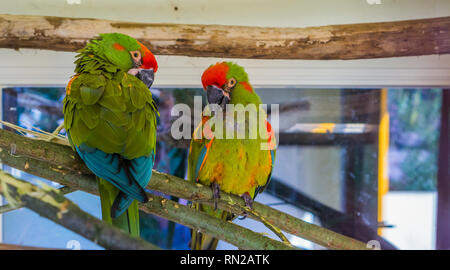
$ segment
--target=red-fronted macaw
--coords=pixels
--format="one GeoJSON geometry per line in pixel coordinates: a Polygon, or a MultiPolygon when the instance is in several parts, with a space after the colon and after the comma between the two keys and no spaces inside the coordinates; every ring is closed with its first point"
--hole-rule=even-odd
{"type": "Polygon", "coordinates": [[[66,96],[63,102],[64,124],[69,141],[90,170],[97,176],[102,210],[102,219],[120,228],[134,236],[139,236],[139,217],[137,201],[144,202],[148,201],[145,188],[151,177],[155,153],[157,108],[149,89],[153,82],[158,66],[154,55],[142,44],[130,36],[117,33],[108,33],[90,41],[77,55],[75,74],[66,87],[66,96]]]}
{"type": "MultiPolygon", "coordinates": [[[[248,76],[243,67],[231,62],[223,62],[212,65],[205,70],[202,76],[203,87],[207,94],[208,103],[218,105],[223,109],[223,113],[219,113],[212,116],[203,116],[202,121],[194,132],[190,146],[188,162],[188,180],[192,182],[198,182],[204,185],[211,186],[216,203],[219,196],[219,191],[235,194],[243,197],[247,206],[251,207],[253,200],[258,193],[262,192],[270,180],[275,158],[275,137],[264,110],[259,107],[261,100],[248,81],[248,76]],[[240,122],[227,109],[228,104],[248,106],[252,104],[263,118],[263,132],[268,132],[262,136],[258,131],[258,125],[246,118],[240,122]],[[244,138],[235,135],[233,139],[226,139],[226,129],[230,122],[238,129],[240,124],[245,124],[243,129],[245,134],[244,138]],[[208,124],[212,117],[224,117],[223,124],[223,133],[220,138],[217,135],[218,128],[208,124]],[[257,136],[252,138],[248,135],[252,132],[257,132],[257,136]],[[262,143],[266,143],[270,147],[262,148],[262,143]]],[[[191,249],[213,249],[217,247],[218,239],[192,230],[191,249]]],[[[194,207],[224,220],[232,220],[235,215],[205,204],[194,203],[194,207]]]]}

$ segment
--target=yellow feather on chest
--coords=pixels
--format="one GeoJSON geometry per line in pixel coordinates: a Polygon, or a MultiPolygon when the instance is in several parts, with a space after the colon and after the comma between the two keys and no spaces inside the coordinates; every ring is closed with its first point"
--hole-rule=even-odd
{"type": "Polygon", "coordinates": [[[215,139],[211,145],[206,159],[199,173],[199,182],[207,186],[212,182],[218,182],[222,191],[238,195],[241,195],[247,192],[253,197],[257,186],[262,186],[267,182],[271,169],[272,164],[270,151],[260,149],[260,140],[243,139],[239,140],[215,139]]]}

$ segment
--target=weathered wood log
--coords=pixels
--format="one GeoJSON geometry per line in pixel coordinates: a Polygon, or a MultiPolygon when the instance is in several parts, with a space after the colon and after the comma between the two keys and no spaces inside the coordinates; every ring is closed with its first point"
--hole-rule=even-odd
{"type": "Polygon", "coordinates": [[[401,21],[324,26],[318,27],[294,28],[254,27],[238,26],[157,24],[124,22],[105,20],[38,16],[0,15],[0,47],[17,49],[24,48],[46,49],[60,51],[74,51],[83,47],[87,41],[100,33],[119,32],[130,35],[143,42],[154,54],[167,55],[179,55],[201,57],[247,58],[270,59],[358,59],[425,55],[450,53],[450,17],[401,21]]]}
{"type": "MultiPolygon", "coordinates": [[[[18,135],[12,132],[0,129],[0,159],[4,164],[47,179],[66,185],[72,188],[82,190],[94,194],[98,193],[95,177],[84,164],[79,157],[70,154],[70,147],[49,142],[41,141],[18,135]],[[58,155],[58,158],[54,158],[53,150],[68,155],[58,155]],[[11,148],[15,149],[15,154],[11,154],[11,148]]],[[[366,249],[366,244],[359,241],[306,222],[262,204],[254,202],[253,206],[254,210],[274,225],[285,231],[331,249],[366,249]]],[[[221,239],[250,248],[255,248],[250,240],[243,243],[243,237],[235,238],[233,234],[221,234],[218,230],[234,231],[229,228],[221,228],[217,221],[212,220],[206,221],[209,217],[204,216],[200,217],[200,213],[196,211],[189,211],[187,207],[167,200],[163,203],[160,197],[148,194],[152,200],[145,204],[140,205],[141,210],[152,213],[213,235],[219,235],[221,239]],[[180,210],[184,216],[191,220],[181,218],[180,210]],[[201,224],[195,220],[202,220],[201,224]]],[[[200,184],[196,185],[174,176],[154,171],[148,188],[170,195],[194,201],[200,201],[213,205],[211,189],[200,184]]],[[[218,205],[219,208],[240,215],[245,204],[241,197],[222,192],[218,205]]],[[[271,242],[271,246],[277,245],[285,247],[284,243],[280,242],[276,243],[271,242]]],[[[259,218],[249,214],[250,219],[260,220],[259,218]]]]}

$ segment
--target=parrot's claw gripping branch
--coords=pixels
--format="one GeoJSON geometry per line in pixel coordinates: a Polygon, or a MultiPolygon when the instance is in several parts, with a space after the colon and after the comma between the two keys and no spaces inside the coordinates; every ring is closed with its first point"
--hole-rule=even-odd
{"type": "Polygon", "coordinates": [[[253,209],[253,199],[249,193],[247,192],[245,193],[241,196],[244,200],[245,204],[245,206],[251,209],[253,209]]]}
{"type": "Polygon", "coordinates": [[[220,193],[220,187],[218,183],[217,182],[213,182],[211,185],[212,190],[213,194],[214,208],[214,210],[217,210],[217,207],[219,199],[221,198],[220,193]]]}
{"type": "MultiPolygon", "coordinates": [[[[246,208],[253,209],[253,200],[251,196],[248,192],[247,192],[240,196],[243,198],[243,199],[245,203],[246,208]]],[[[247,218],[248,214],[245,210],[242,215],[242,216],[243,217],[238,219],[243,220],[247,218]]]]}
{"type": "MultiPolygon", "coordinates": [[[[240,197],[245,201],[245,206],[243,207],[230,198],[230,200],[226,202],[231,206],[235,207],[242,210],[242,214],[243,218],[241,220],[246,218],[250,212],[251,214],[273,232],[287,245],[293,247],[289,241],[279,228],[272,224],[268,221],[262,216],[253,210],[253,199],[249,193],[245,193],[240,197]]],[[[212,199],[214,206],[214,210],[217,210],[218,206],[218,202],[221,197],[220,194],[220,185],[216,182],[211,182],[211,189],[213,194],[212,199]]],[[[207,200],[198,200],[195,202],[199,203],[203,202],[204,203],[209,201],[207,200]]]]}
{"type": "Polygon", "coordinates": [[[253,199],[249,196],[251,195],[245,196],[245,194],[241,196],[244,200],[245,202],[245,206],[243,207],[238,204],[234,204],[235,207],[241,208],[243,212],[243,216],[242,220],[248,217],[250,213],[254,218],[262,223],[276,235],[287,245],[292,247],[292,245],[290,242],[280,229],[273,224],[266,220],[262,215],[252,209],[254,208],[252,208],[253,199]],[[250,197],[250,201],[248,201],[247,197],[250,197]]]}

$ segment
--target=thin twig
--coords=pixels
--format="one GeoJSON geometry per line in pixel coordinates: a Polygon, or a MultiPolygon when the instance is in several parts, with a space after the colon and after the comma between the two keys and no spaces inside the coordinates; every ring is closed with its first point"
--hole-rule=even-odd
{"type": "Polygon", "coordinates": [[[292,246],[292,245],[285,235],[284,235],[280,229],[271,223],[266,220],[265,218],[249,207],[244,207],[243,210],[245,213],[249,214],[249,213],[258,218],[260,222],[261,222],[269,229],[279,237],[282,241],[288,245],[292,246]]]}
{"type": "Polygon", "coordinates": [[[47,140],[47,141],[51,141],[55,139],[55,137],[57,137],[62,129],[64,128],[64,123],[61,123],[51,134],[54,136],[50,136],[47,140]]]}

